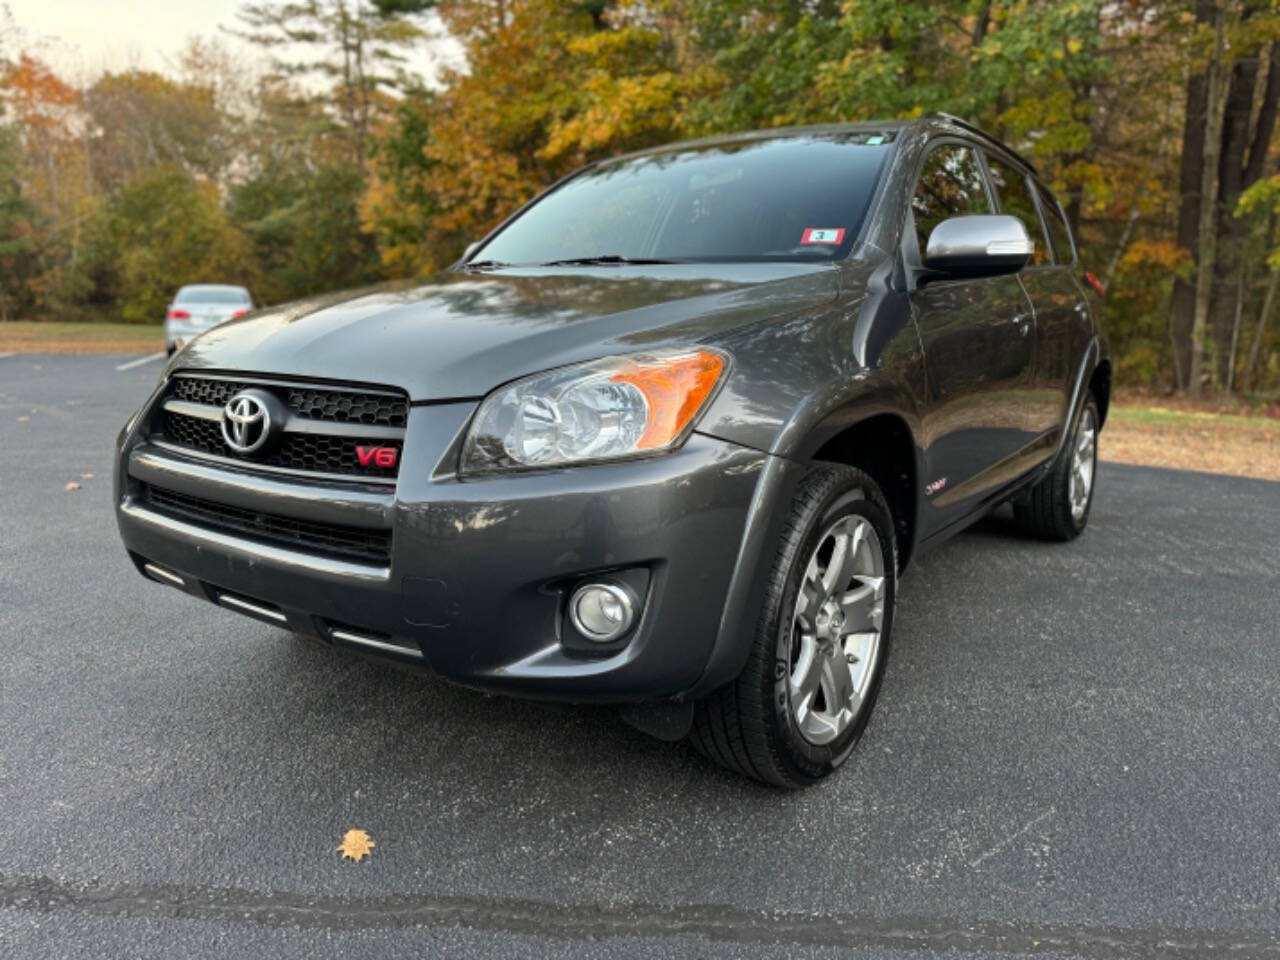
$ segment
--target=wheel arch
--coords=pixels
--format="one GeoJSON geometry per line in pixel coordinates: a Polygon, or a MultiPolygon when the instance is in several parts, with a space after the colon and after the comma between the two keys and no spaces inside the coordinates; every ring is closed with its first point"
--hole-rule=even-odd
{"type": "Polygon", "coordinates": [[[1103,356],[1096,365],[1090,377],[1089,388],[1095,397],[1099,408],[1099,430],[1105,425],[1111,396],[1112,378],[1111,363],[1109,357],[1103,356]]]}
{"type": "Polygon", "coordinates": [[[921,455],[909,414],[892,397],[874,397],[869,391],[845,403],[801,433],[793,424],[780,435],[779,442],[766,460],[751,507],[747,531],[742,542],[718,634],[702,678],[683,695],[697,699],[732,679],[743,669],[749,647],[741,640],[759,613],[769,558],[781,532],[781,505],[789,502],[806,473],[814,464],[835,463],[855,466],[874,477],[885,493],[897,529],[900,509],[907,519],[907,535],[899,540],[898,565],[901,571],[917,546],[919,506],[918,478],[921,474],[921,455]],[[872,469],[868,469],[867,450],[885,450],[870,457],[872,469]]]}
{"type": "Polygon", "coordinates": [[[869,414],[844,427],[821,443],[808,458],[815,462],[834,463],[858,468],[872,477],[880,488],[890,508],[898,544],[898,571],[904,570],[915,549],[919,508],[919,458],[917,445],[908,421],[898,413],[885,411],[869,414]]]}

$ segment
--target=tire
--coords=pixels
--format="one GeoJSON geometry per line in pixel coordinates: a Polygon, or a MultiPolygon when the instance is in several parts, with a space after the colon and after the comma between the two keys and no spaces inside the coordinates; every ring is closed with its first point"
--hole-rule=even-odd
{"type": "Polygon", "coordinates": [[[1043,540],[1062,542],[1073,540],[1081,534],[1088,523],[1097,478],[1097,439],[1100,419],[1097,401],[1090,393],[1068,443],[1063,449],[1052,470],[1026,492],[1025,496],[1014,502],[1014,516],[1016,525],[1023,534],[1043,540]],[[1087,490],[1081,499],[1079,491],[1083,475],[1078,469],[1087,470],[1087,490]]]}
{"type": "Polygon", "coordinates": [[[730,770],[779,787],[800,788],[827,777],[848,758],[862,734],[874,706],[889,651],[897,582],[897,552],[892,517],[881,491],[867,474],[847,467],[817,467],[802,479],[786,516],[768,576],[763,609],[753,635],[747,663],[738,678],[696,704],[690,742],[707,757],[730,770]],[[837,556],[848,558],[842,565],[834,564],[837,556]]]}

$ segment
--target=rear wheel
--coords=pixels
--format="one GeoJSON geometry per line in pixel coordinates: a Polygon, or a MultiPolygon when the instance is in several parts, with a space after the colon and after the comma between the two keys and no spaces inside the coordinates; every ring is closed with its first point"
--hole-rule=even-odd
{"type": "Polygon", "coordinates": [[[1046,540],[1069,541],[1078,536],[1087,524],[1093,497],[1097,468],[1097,443],[1100,420],[1096,399],[1090,394],[1078,420],[1075,431],[1051,472],[1031,488],[1025,498],[1014,503],[1015,520],[1023,533],[1046,540]]]}
{"type": "Polygon", "coordinates": [[[888,651],[896,591],[897,562],[893,523],[882,493],[868,475],[848,467],[817,468],[800,483],[773,560],[763,609],[746,666],[738,678],[697,705],[691,740],[702,753],[728,768],[768,783],[790,787],[804,786],[830,774],[850,755],[865,727],[877,695],[888,651]]]}

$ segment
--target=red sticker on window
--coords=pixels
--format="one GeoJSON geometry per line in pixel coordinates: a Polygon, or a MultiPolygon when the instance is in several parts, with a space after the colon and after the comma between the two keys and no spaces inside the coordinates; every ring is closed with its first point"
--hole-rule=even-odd
{"type": "Polygon", "coordinates": [[[846,230],[842,228],[805,228],[800,244],[809,245],[815,244],[826,245],[839,245],[843,240],[846,230]]]}

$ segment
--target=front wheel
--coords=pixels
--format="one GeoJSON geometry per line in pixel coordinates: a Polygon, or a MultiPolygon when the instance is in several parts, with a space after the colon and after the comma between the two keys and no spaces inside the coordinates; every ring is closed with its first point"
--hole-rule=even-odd
{"type": "Polygon", "coordinates": [[[866,725],[875,702],[888,653],[896,592],[897,560],[893,521],[881,491],[867,474],[849,467],[820,467],[804,478],[791,505],[772,564],[761,617],[757,624],[747,664],[737,679],[698,704],[690,739],[700,751],[725,767],[771,784],[799,788],[829,775],[849,757],[866,725]]]}

